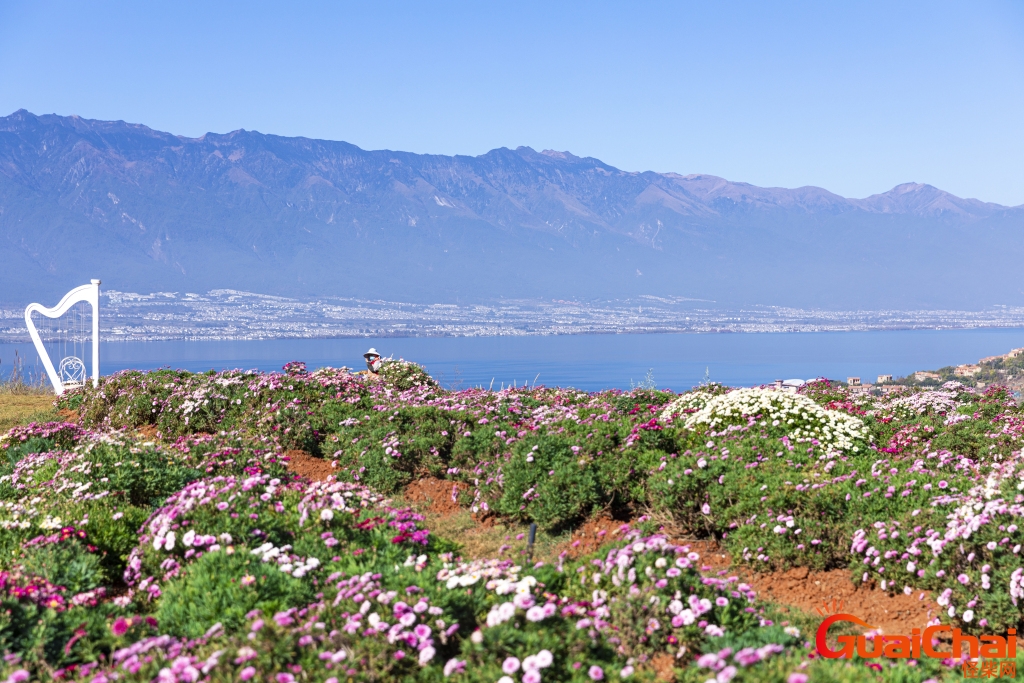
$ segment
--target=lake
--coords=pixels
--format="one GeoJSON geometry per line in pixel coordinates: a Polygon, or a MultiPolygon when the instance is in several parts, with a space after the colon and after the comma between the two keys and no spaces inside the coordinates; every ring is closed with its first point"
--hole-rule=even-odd
{"type": "MultiPolygon", "coordinates": [[[[629,387],[642,382],[649,371],[657,387],[686,390],[706,378],[734,386],[758,385],[778,379],[826,377],[840,380],[852,375],[873,382],[878,374],[906,375],[914,371],[977,361],[981,357],[1000,354],[1024,345],[1024,328],[796,333],[574,335],[570,336],[343,339],[280,339],[260,341],[208,341],[114,342],[101,344],[101,367],[104,375],[127,368],[149,369],[167,367],[198,371],[230,368],[279,370],[286,361],[304,360],[310,369],[325,366],[364,368],[362,353],[372,346],[385,356],[392,355],[421,363],[444,385],[458,387],[532,383],[592,390],[629,387]]],[[[0,374],[10,374],[15,349],[33,365],[40,367],[32,344],[0,344],[0,374]]]]}

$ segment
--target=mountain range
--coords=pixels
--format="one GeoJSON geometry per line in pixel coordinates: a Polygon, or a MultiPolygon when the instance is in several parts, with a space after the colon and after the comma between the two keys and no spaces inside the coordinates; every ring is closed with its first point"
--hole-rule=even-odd
{"type": "Polygon", "coordinates": [[[138,292],[236,289],[292,297],[351,296],[415,302],[466,302],[513,298],[622,299],[644,294],[709,301],[719,305],[786,305],[840,309],[977,308],[1024,304],[1024,287],[1016,271],[1024,254],[1024,206],[1010,207],[957,197],[926,184],[907,183],[864,199],[848,199],[816,187],[764,188],[707,175],[622,171],[596,159],[563,152],[500,148],[475,157],[364,150],[349,143],[239,131],[188,138],[121,121],[101,121],[19,111],[0,120],[0,302],[49,302],[73,286],[100,277],[106,288],[138,292]]]}

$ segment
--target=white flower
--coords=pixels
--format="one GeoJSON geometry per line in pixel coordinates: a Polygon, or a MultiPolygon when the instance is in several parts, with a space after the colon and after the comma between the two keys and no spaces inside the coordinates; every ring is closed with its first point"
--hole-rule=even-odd
{"type": "Polygon", "coordinates": [[[174,548],[175,540],[175,533],[172,531],[167,534],[165,538],[165,550],[169,551],[174,548]]]}
{"type": "Polygon", "coordinates": [[[973,620],[974,614],[973,610],[969,609],[962,614],[962,619],[966,622],[970,622],[973,620]]]}
{"type": "Polygon", "coordinates": [[[334,514],[332,510],[328,508],[325,508],[320,511],[319,518],[324,521],[329,521],[333,519],[334,514]]]}

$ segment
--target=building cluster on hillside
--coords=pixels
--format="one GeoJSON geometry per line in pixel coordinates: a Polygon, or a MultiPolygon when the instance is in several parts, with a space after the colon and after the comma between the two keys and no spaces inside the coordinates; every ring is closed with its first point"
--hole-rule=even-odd
{"type": "Polygon", "coordinates": [[[916,384],[926,387],[940,385],[947,381],[954,380],[962,382],[972,382],[976,388],[983,388],[993,383],[1004,384],[1017,392],[1024,388],[1024,347],[1013,349],[1005,354],[981,358],[978,362],[945,367],[934,371],[918,371],[900,381],[905,384],[916,384]]]}
{"type": "Polygon", "coordinates": [[[862,382],[862,379],[858,376],[853,376],[847,377],[847,388],[851,394],[856,395],[874,393],[888,394],[900,385],[893,384],[893,375],[889,374],[881,374],[877,376],[875,384],[862,382]]]}

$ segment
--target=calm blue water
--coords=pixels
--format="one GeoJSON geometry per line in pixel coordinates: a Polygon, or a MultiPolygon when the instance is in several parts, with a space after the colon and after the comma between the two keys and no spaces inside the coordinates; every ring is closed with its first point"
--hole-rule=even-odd
{"type": "MultiPolygon", "coordinates": [[[[104,374],[127,368],[151,369],[167,366],[195,371],[231,368],[276,370],[290,360],[304,360],[310,369],[327,365],[363,368],[362,353],[372,346],[382,353],[419,362],[446,386],[486,386],[525,382],[585,389],[626,388],[643,380],[649,369],[658,387],[685,390],[703,381],[706,370],[711,380],[735,386],[757,385],[779,379],[825,377],[844,379],[852,374],[872,382],[879,373],[905,375],[914,371],[977,361],[981,357],[1000,354],[1024,345],[1024,329],[983,329],[814,333],[598,335],[540,337],[425,338],[179,342],[121,342],[101,344],[101,366],[104,374]]],[[[0,344],[0,375],[8,376],[15,348],[32,364],[38,362],[32,344],[0,344]]]]}

